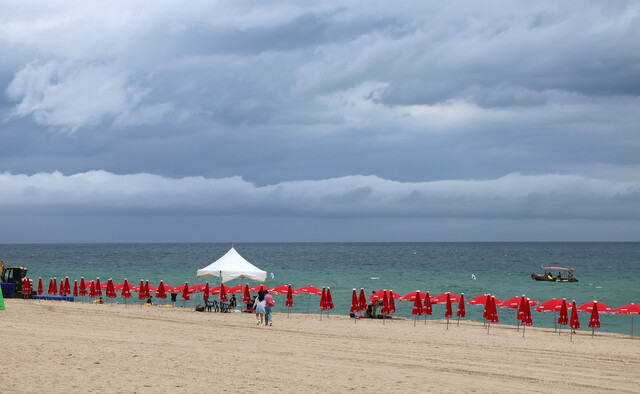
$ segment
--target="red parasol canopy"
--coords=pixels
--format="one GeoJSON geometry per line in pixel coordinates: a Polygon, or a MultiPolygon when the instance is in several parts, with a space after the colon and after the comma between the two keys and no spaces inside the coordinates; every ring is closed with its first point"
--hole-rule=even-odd
{"type": "Polygon", "coordinates": [[[162,299],[166,299],[167,297],[167,291],[164,284],[162,280],[161,280],[156,293],[156,298],[162,299]]]}
{"type": "MultiPolygon", "coordinates": [[[[394,297],[390,295],[389,298],[389,313],[392,314],[396,312],[395,302],[395,298],[394,297]]],[[[392,293],[394,292],[390,290],[389,292],[392,293]]]]}
{"type": "Polygon", "coordinates": [[[55,276],[53,279],[53,286],[51,294],[53,295],[57,295],[58,293],[57,283],[57,279],[55,276]]]}
{"type": "Polygon", "coordinates": [[[466,316],[465,303],[464,294],[462,293],[460,297],[460,301],[459,301],[457,313],[457,317],[461,318],[465,318],[466,316]]]}
{"type": "Polygon", "coordinates": [[[525,312],[525,306],[527,303],[527,299],[526,301],[524,294],[520,299],[520,304],[518,308],[517,316],[517,320],[521,320],[520,321],[524,318],[525,312]]]}
{"type": "Polygon", "coordinates": [[[250,287],[250,292],[255,293],[256,293],[262,290],[263,291],[266,289],[270,291],[273,290],[263,285],[261,283],[261,285],[251,288],[250,287]]]}
{"type": "Polygon", "coordinates": [[[368,299],[373,300],[383,299],[385,293],[384,292],[386,291],[387,297],[392,297],[395,299],[400,299],[403,297],[396,293],[392,291],[383,290],[373,293],[370,297],[369,295],[368,299]]]}
{"type": "Polygon", "coordinates": [[[59,295],[62,296],[66,296],[66,288],[63,280],[61,280],[60,285],[59,295]]]}
{"type": "Polygon", "coordinates": [[[539,305],[536,309],[536,311],[541,312],[559,312],[561,308],[562,302],[564,300],[554,299],[556,298],[549,300],[539,305]]]}
{"type": "Polygon", "coordinates": [[[181,297],[183,301],[189,301],[190,299],[189,293],[190,291],[188,284],[188,282],[185,282],[185,284],[182,288],[182,297],[181,297]]]}
{"type": "Polygon", "coordinates": [[[580,324],[579,317],[577,312],[578,312],[575,301],[573,301],[571,307],[571,312],[570,327],[574,330],[578,329],[580,328],[580,324]]]}
{"type": "Polygon", "coordinates": [[[578,311],[585,312],[592,312],[593,308],[597,302],[597,310],[599,314],[606,313],[615,313],[614,309],[604,304],[600,303],[596,301],[592,301],[594,302],[589,302],[582,305],[578,307],[578,311]]]}
{"type": "Polygon", "coordinates": [[[322,291],[312,286],[306,286],[308,287],[303,287],[296,290],[297,292],[301,294],[305,294],[312,295],[321,296],[322,292],[322,291]]]}
{"type": "Polygon", "coordinates": [[[248,285],[245,285],[244,290],[243,303],[246,304],[251,304],[252,298],[251,300],[250,291],[248,285]]]}
{"type": "Polygon", "coordinates": [[[287,307],[292,307],[294,306],[293,301],[293,296],[294,292],[290,284],[288,287],[285,305],[287,307]]]}
{"type": "Polygon", "coordinates": [[[447,292],[436,297],[431,300],[433,304],[439,304],[446,303],[447,301],[447,294],[449,294],[450,299],[449,297],[450,302],[459,302],[460,297],[454,294],[447,292]]]}
{"type": "Polygon", "coordinates": [[[132,298],[131,289],[129,284],[126,278],[125,277],[124,282],[122,285],[121,293],[121,297],[125,299],[130,298],[132,298]]]}
{"type": "Polygon", "coordinates": [[[242,285],[238,285],[230,288],[227,288],[226,291],[228,295],[235,294],[239,294],[243,293],[244,288],[242,285]]]}
{"type": "Polygon", "coordinates": [[[203,299],[207,301],[209,300],[210,296],[210,289],[209,284],[207,281],[205,287],[204,285],[203,294],[203,299]]]}
{"type": "Polygon", "coordinates": [[[73,295],[74,297],[78,297],[79,293],[78,289],[78,285],[77,280],[74,280],[74,284],[73,295]]]}
{"type": "Polygon", "coordinates": [[[95,284],[92,280],[90,283],[90,292],[89,294],[91,298],[96,297],[97,295],[95,287],[95,284]]]}
{"type": "Polygon", "coordinates": [[[145,298],[150,298],[151,296],[151,290],[149,285],[149,281],[147,279],[145,282],[144,290],[145,298]]]}
{"type": "Polygon", "coordinates": [[[412,315],[419,316],[423,315],[422,299],[421,295],[419,291],[417,291],[409,294],[413,294],[414,305],[413,306],[412,311],[412,315]]]}
{"type": "MultiPolygon", "coordinates": [[[[511,298],[505,301],[501,302],[498,303],[497,307],[502,308],[519,309],[523,298],[524,298],[524,294],[523,296],[519,296],[511,298]]],[[[530,307],[534,307],[538,305],[538,302],[536,301],[529,300],[529,303],[530,307]]]]}
{"type": "Polygon", "coordinates": [[[280,286],[274,287],[271,291],[272,295],[285,294],[287,294],[288,288],[290,286],[286,285],[282,285],[280,286]]]}
{"type": "MultiPolygon", "coordinates": [[[[444,293],[445,295],[445,301],[446,305],[445,314],[445,318],[447,318],[448,319],[453,317],[452,308],[452,298],[450,293],[444,293]]],[[[459,302],[459,298],[458,296],[458,300],[459,302]]]]}
{"type": "Polygon", "coordinates": [[[469,300],[468,304],[473,305],[486,305],[487,301],[488,300],[490,296],[487,294],[483,294],[485,295],[478,296],[469,300]]]}
{"type": "Polygon", "coordinates": [[[640,305],[638,305],[631,303],[631,304],[623,306],[615,310],[615,314],[618,315],[640,315],[640,305]]]}
{"type": "Polygon", "coordinates": [[[569,321],[568,310],[568,304],[564,298],[561,307],[559,317],[557,323],[560,325],[568,325],[569,321]]]}
{"type": "Polygon", "coordinates": [[[367,306],[368,306],[364,290],[365,289],[361,288],[359,296],[359,300],[360,308],[361,311],[366,310],[367,310],[367,306]]]}
{"type": "Polygon", "coordinates": [[[422,293],[421,294],[419,290],[417,291],[407,294],[399,299],[400,302],[412,301],[415,302],[415,298],[418,296],[420,297],[420,301],[424,300],[424,299],[426,295],[422,293]]]}
{"type": "MultiPolygon", "coordinates": [[[[432,315],[433,312],[431,298],[428,291],[427,291],[425,295],[425,298],[423,312],[424,315],[432,315]]],[[[425,323],[426,325],[426,320],[425,323]]]]}
{"type": "Polygon", "coordinates": [[[43,290],[42,280],[40,276],[38,283],[38,287],[37,292],[38,295],[42,295],[44,291],[43,290]]]}
{"type": "Polygon", "coordinates": [[[82,296],[88,295],[87,288],[87,286],[84,280],[84,277],[81,277],[81,279],[79,287],[79,295],[82,296]]]}

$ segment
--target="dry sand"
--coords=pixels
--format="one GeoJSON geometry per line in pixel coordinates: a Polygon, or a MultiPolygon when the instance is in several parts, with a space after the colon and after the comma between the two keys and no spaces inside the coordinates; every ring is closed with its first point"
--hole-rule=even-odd
{"type": "Polygon", "coordinates": [[[466,321],[446,327],[445,321],[419,321],[415,328],[412,320],[379,321],[362,319],[356,322],[344,316],[295,315],[275,314],[273,327],[257,327],[254,315],[242,313],[198,313],[180,308],[131,305],[101,305],[47,301],[6,299],[6,311],[0,311],[0,333],[2,337],[3,368],[0,383],[0,392],[139,392],[143,393],[240,392],[342,392],[346,391],[383,392],[640,392],[640,339],[622,335],[596,332],[595,339],[586,330],[574,335],[571,343],[567,329],[560,336],[551,329],[527,328],[525,339],[512,325],[492,325],[488,334],[482,324],[466,321]]]}

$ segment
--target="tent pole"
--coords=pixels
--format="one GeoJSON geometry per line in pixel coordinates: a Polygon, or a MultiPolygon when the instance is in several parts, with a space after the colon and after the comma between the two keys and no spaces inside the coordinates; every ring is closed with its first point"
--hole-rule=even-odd
{"type": "MultiPolygon", "coordinates": [[[[195,302],[197,308],[198,302],[198,277],[196,274],[196,286],[195,284],[196,291],[196,295],[195,302]]],[[[194,310],[196,310],[195,307],[194,310]]]]}

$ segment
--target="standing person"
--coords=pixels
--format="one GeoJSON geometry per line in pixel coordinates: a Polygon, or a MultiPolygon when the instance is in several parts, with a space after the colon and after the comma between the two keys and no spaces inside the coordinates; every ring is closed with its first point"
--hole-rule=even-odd
{"type": "Polygon", "coordinates": [[[173,306],[174,307],[175,307],[177,298],[177,293],[170,293],[171,295],[171,299],[173,306]]]}
{"type": "Polygon", "coordinates": [[[255,300],[253,305],[253,309],[256,311],[257,325],[261,326],[264,325],[265,305],[266,305],[265,296],[263,292],[264,291],[259,291],[258,296],[255,300]]]}
{"type": "MultiPolygon", "coordinates": [[[[377,317],[377,306],[378,302],[377,299],[374,298],[371,303],[372,309],[372,317],[375,318],[377,317]]],[[[372,291],[372,295],[376,293],[376,291],[372,291]]]]}
{"type": "Polygon", "coordinates": [[[265,295],[265,325],[273,326],[272,312],[272,308],[276,305],[275,304],[273,297],[269,293],[269,291],[265,289],[264,291],[265,295]]]}

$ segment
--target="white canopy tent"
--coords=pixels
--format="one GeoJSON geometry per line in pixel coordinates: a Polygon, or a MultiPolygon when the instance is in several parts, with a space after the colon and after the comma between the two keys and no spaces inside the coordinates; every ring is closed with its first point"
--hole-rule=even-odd
{"type": "Polygon", "coordinates": [[[256,281],[263,282],[266,280],[267,272],[259,269],[242,257],[233,247],[223,256],[208,266],[201,269],[197,270],[197,278],[204,277],[220,277],[222,283],[238,278],[248,278],[256,281]]]}

